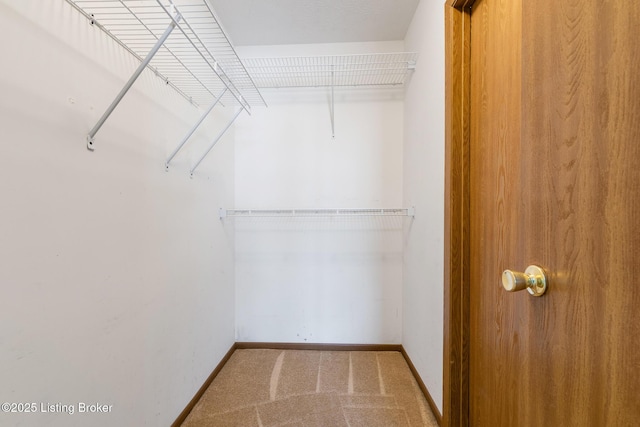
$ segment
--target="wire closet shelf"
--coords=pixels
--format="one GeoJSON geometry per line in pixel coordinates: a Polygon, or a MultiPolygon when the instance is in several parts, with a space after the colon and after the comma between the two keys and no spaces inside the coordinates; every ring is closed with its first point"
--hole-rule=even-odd
{"type": "Polygon", "coordinates": [[[353,86],[391,86],[404,84],[410,72],[415,69],[418,54],[413,52],[397,52],[392,53],[358,54],[330,56],[299,57],[255,58],[246,58],[244,62],[247,70],[253,78],[257,88],[328,87],[353,86]]]}
{"type": "Polygon", "coordinates": [[[220,208],[219,213],[219,218],[222,219],[228,217],[322,217],[342,217],[365,216],[394,216],[415,217],[415,210],[412,206],[411,208],[360,208],[356,209],[350,208],[334,208],[302,209],[230,209],[220,208]]]}
{"type": "Polygon", "coordinates": [[[159,40],[170,22],[175,23],[176,31],[172,32],[147,66],[175,90],[196,106],[206,106],[215,101],[223,90],[225,95],[220,101],[225,105],[238,105],[248,112],[253,105],[267,105],[234,49],[213,11],[206,0],[65,0],[88,19],[141,61],[159,40]]]}

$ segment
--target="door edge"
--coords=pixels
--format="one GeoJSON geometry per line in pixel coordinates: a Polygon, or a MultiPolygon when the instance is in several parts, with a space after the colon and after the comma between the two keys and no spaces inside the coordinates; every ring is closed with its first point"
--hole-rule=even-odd
{"type": "Polygon", "coordinates": [[[465,427],[469,425],[469,316],[470,226],[469,211],[470,200],[469,185],[470,111],[469,95],[470,87],[470,34],[471,10],[474,0],[448,0],[445,4],[445,198],[444,274],[443,389],[443,427],[465,427]]]}

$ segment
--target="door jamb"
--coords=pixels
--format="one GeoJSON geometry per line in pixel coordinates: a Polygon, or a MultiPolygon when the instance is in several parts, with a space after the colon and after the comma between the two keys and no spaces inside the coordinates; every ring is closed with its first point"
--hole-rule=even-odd
{"type": "Polygon", "coordinates": [[[444,288],[443,375],[443,427],[469,427],[469,323],[470,227],[469,159],[470,137],[470,30],[471,8],[475,0],[447,0],[445,5],[445,188],[444,288]]]}

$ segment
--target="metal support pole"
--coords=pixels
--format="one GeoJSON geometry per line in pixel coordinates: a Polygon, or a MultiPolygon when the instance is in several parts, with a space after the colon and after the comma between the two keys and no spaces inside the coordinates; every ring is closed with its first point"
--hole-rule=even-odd
{"type": "Polygon", "coordinates": [[[97,133],[105,122],[115,109],[136,80],[147,66],[154,56],[162,46],[173,30],[177,25],[181,18],[181,14],[177,14],[173,19],[163,34],[141,63],[120,92],[93,128],[89,132],[87,138],[87,148],[92,151],[94,150],[94,138],[97,133]]]}
{"type": "Polygon", "coordinates": [[[241,107],[238,111],[225,127],[216,137],[212,143],[203,155],[191,170],[190,174],[192,178],[194,172],[199,165],[213,148],[216,144],[230,127],[243,110],[241,107]]]}
{"type": "Polygon", "coordinates": [[[209,115],[216,105],[218,104],[222,97],[226,93],[227,89],[226,86],[215,99],[215,100],[202,116],[200,118],[183,139],[179,145],[171,154],[166,161],[165,165],[167,172],[169,168],[169,165],[172,160],[182,148],[208,115],[209,115]]]}
{"type": "Polygon", "coordinates": [[[331,79],[331,110],[330,108],[331,118],[332,138],[335,138],[335,131],[334,110],[334,94],[335,74],[334,67],[332,64],[331,79]]]}

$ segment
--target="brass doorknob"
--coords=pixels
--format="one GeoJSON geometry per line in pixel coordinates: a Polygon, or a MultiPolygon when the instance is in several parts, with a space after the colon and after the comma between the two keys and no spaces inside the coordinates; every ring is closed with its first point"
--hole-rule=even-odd
{"type": "Polygon", "coordinates": [[[532,265],[526,268],[525,273],[518,272],[514,272],[510,270],[505,270],[502,275],[502,284],[505,290],[509,292],[516,292],[526,289],[532,296],[541,296],[547,291],[547,280],[544,270],[538,266],[532,265]]]}

